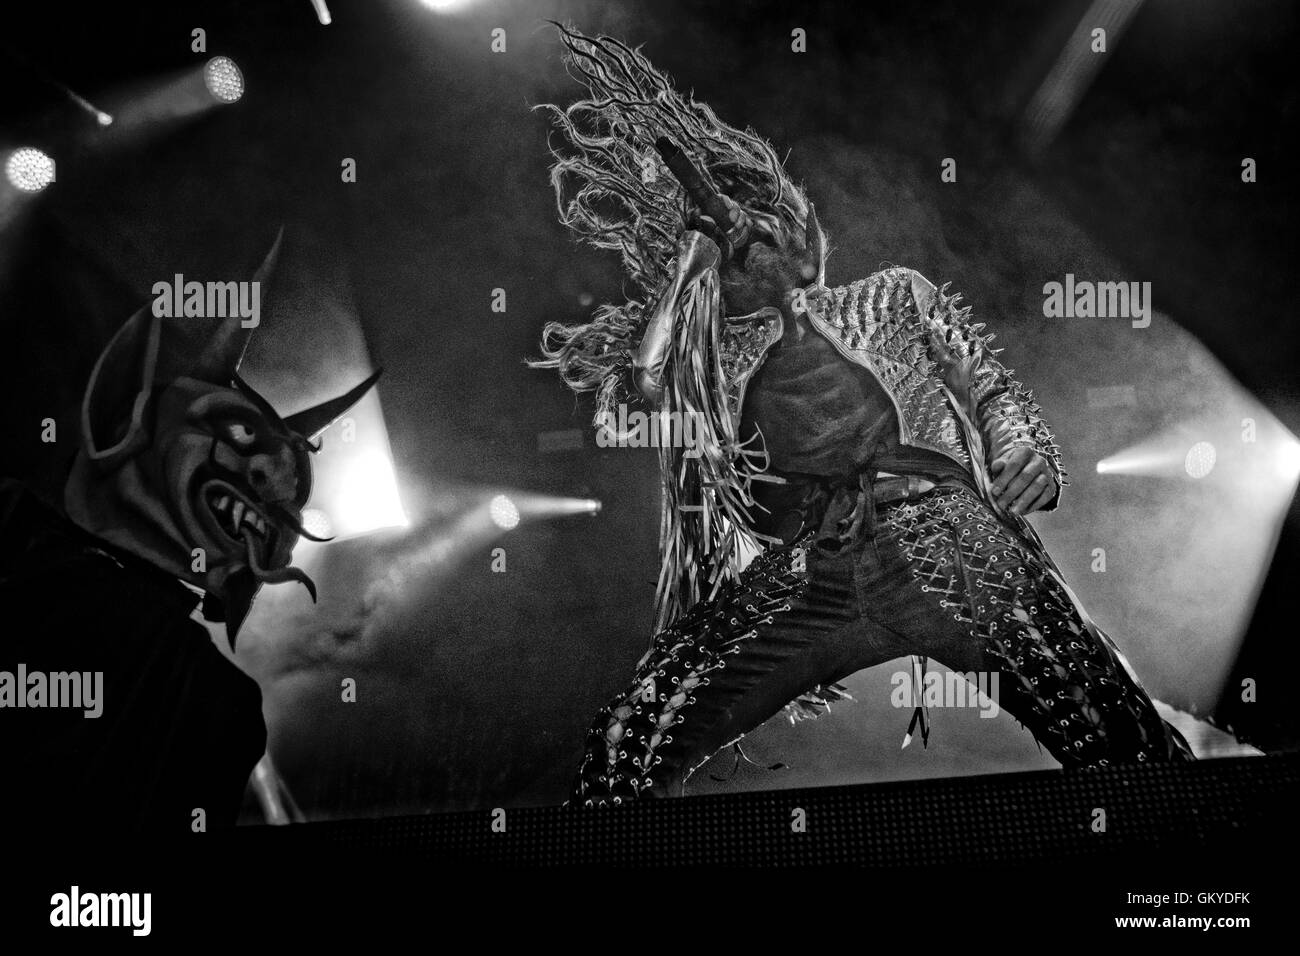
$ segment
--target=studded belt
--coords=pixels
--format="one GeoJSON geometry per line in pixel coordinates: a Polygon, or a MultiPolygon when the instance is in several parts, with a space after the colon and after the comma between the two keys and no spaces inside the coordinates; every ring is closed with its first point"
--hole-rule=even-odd
{"type": "Polygon", "coordinates": [[[874,529],[876,512],[885,506],[916,499],[940,486],[965,484],[955,479],[943,479],[937,482],[917,475],[900,475],[866,470],[836,482],[829,490],[829,499],[819,521],[814,515],[809,516],[818,527],[813,544],[825,553],[836,554],[853,547],[863,533],[871,533],[874,529]]]}

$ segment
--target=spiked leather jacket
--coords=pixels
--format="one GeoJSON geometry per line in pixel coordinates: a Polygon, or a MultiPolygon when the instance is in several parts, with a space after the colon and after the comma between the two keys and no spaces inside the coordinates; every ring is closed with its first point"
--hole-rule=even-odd
{"type": "MultiPolygon", "coordinates": [[[[970,322],[970,310],[910,268],[891,268],[833,290],[818,283],[793,295],[792,308],[806,313],[811,325],[849,361],[868,370],[883,387],[895,409],[901,443],[946,455],[981,480],[989,463],[1014,445],[1030,446],[1047,460],[1059,492],[1043,510],[1056,508],[1064,478],[1059,449],[1031,393],[997,359],[983,324],[970,322]]],[[[683,311],[692,311],[691,298],[716,296],[717,245],[698,232],[688,231],[680,244],[676,276],[660,298],[635,361],[638,383],[648,397],[659,400],[674,325],[683,311]]],[[[747,384],[784,333],[781,311],[768,307],[746,316],[722,319],[713,339],[722,394],[734,429],[738,427],[747,384]]]]}
{"type": "MultiPolygon", "coordinates": [[[[810,324],[848,360],[868,370],[884,388],[895,408],[901,443],[944,454],[974,473],[1014,445],[1030,446],[1047,460],[1059,489],[1063,478],[1059,449],[1030,392],[996,358],[983,324],[970,322],[969,309],[959,307],[958,295],[947,295],[911,268],[890,268],[845,286],[807,290],[795,303],[804,302],[810,324]],[[975,432],[984,454],[972,462],[970,430],[975,432]]],[[[770,309],[749,318],[749,329],[731,320],[721,335],[721,364],[726,374],[733,415],[740,416],[746,385],[783,332],[780,314],[770,309]]],[[[1059,492],[1044,510],[1057,507],[1059,492]]]]}
{"type": "MultiPolygon", "coordinates": [[[[663,490],[658,624],[662,625],[739,574],[745,550],[764,546],[751,521],[753,480],[783,480],[765,473],[764,453],[739,439],[746,386],[784,332],[782,310],[769,306],[742,317],[722,317],[717,266],[721,250],[705,235],[690,229],[682,236],[673,276],[654,307],[633,364],[639,389],[664,410],[695,417],[702,441],[693,455],[661,447],[663,490]]],[[[1031,394],[999,361],[982,324],[970,322],[970,310],[910,268],[891,268],[845,286],[828,289],[822,279],[792,294],[790,303],[847,360],[871,372],[889,397],[896,414],[900,443],[947,456],[967,471],[991,509],[1033,534],[1022,518],[1004,513],[990,494],[989,464],[1013,446],[1029,446],[1045,459],[1058,491],[1042,511],[1056,508],[1065,479],[1057,446],[1031,394]]]]}

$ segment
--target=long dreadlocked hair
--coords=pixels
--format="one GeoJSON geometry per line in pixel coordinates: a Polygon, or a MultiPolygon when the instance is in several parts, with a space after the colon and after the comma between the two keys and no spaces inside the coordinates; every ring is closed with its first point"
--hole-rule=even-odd
{"type": "Polygon", "coordinates": [[[544,358],[530,363],[533,367],[557,369],[565,383],[578,392],[596,391],[595,421],[600,425],[630,393],[628,372],[648,319],[647,312],[670,277],[668,270],[693,210],[684,190],[660,160],[654,145],[658,137],[668,136],[720,190],[747,207],[775,215],[790,232],[804,230],[810,208],[802,190],[789,179],[772,146],[751,130],[741,131],[721,121],[708,105],[677,93],[670,80],[638,51],[611,37],[590,37],[556,22],[563,43],[566,71],[586,87],[588,95],[566,108],[544,104],[564,142],[552,151],[555,161],[550,170],[560,221],[592,246],[619,251],[631,282],[631,296],[625,304],[601,304],[588,323],[569,325],[553,321],[543,328],[541,348],[544,358]]]}

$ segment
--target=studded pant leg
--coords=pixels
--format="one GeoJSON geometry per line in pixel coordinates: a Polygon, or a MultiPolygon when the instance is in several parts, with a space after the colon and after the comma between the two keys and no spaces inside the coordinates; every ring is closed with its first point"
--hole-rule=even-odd
{"type": "Polygon", "coordinates": [[[570,796],[575,804],[623,803],[643,796],[678,792],[689,774],[717,750],[757,726],[797,696],[876,664],[913,653],[932,658],[960,671],[982,670],[999,673],[999,704],[1020,721],[1064,766],[1191,759],[1191,751],[1176,730],[1164,722],[1107,637],[1090,629],[1040,553],[969,492],[944,488],[913,502],[885,506],[853,552],[829,558],[807,544],[770,551],[756,559],[738,584],[700,605],[658,636],[629,687],[598,713],[588,733],[584,758],[570,796]]]}
{"type": "Polygon", "coordinates": [[[828,557],[806,548],[807,540],[797,546],[769,551],[752,562],[739,583],[697,607],[657,637],[650,653],[643,659],[630,686],[598,713],[587,735],[585,756],[571,792],[571,804],[620,804],[647,795],[677,794],[691,772],[718,750],[754,728],[799,696],[901,653],[888,636],[860,617],[852,556],[828,557]]]}
{"type": "Polygon", "coordinates": [[[930,618],[937,623],[916,636],[917,651],[944,661],[943,643],[967,634],[981,645],[985,670],[1000,672],[1000,701],[1064,766],[1103,766],[1112,763],[1190,760],[1192,753],[1179,733],[1160,718],[1149,698],[1103,633],[1091,631],[1037,549],[1008,527],[973,494],[963,489],[942,489],[915,502],[894,505],[883,512],[880,530],[909,566],[922,598],[939,613],[930,618]]]}

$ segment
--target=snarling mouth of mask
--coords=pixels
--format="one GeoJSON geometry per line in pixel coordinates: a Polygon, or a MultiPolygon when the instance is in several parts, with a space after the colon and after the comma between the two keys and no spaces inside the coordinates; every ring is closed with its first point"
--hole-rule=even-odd
{"type": "Polygon", "coordinates": [[[266,565],[268,556],[273,549],[276,534],[267,517],[243,495],[227,483],[217,480],[205,482],[199,493],[215,521],[218,532],[232,544],[244,543],[250,565],[266,565]]]}
{"type": "Polygon", "coordinates": [[[222,540],[228,552],[233,548],[239,552],[259,580],[275,580],[279,572],[272,557],[285,534],[261,508],[227,482],[213,480],[204,483],[199,493],[212,519],[208,526],[214,528],[213,536],[222,540]]]}

